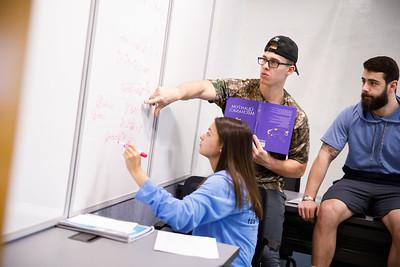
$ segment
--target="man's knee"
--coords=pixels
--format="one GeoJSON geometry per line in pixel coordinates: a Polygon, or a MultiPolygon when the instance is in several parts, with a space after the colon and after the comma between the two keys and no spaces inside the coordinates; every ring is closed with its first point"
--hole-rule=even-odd
{"type": "Polygon", "coordinates": [[[393,210],[383,218],[382,219],[382,220],[388,229],[392,236],[392,239],[395,243],[400,244],[400,209],[395,209],[397,210],[393,210]]]}
{"type": "Polygon", "coordinates": [[[352,215],[348,208],[347,207],[342,201],[334,199],[330,199],[322,202],[319,208],[319,211],[317,221],[317,225],[320,227],[336,227],[343,221],[348,218],[352,215]]]}

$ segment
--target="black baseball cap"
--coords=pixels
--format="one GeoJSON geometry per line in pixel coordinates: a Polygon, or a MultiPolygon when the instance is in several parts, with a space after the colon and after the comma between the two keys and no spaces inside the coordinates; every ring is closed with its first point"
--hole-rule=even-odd
{"type": "Polygon", "coordinates": [[[288,37],[286,36],[279,35],[274,37],[269,41],[265,47],[264,52],[272,52],[281,56],[282,56],[291,61],[294,62],[295,68],[296,73],[299,75],[299,73],[296,65],[298,58],[298,47],[294,41],[288,37]]]}

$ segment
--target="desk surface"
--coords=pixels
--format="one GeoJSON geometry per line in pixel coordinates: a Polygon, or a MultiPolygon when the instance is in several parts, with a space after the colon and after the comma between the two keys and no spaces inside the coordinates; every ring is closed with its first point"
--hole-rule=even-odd
{"type": "Polygon", "coordinates": [[[207,259],[196,257],[184,256],[161,252],[153,250],[154,243],[156,236],[156,231],[151,234],[131,243],[124,243],[104,238],[100,238],[88,243],[67,238],[77,232],[73,231],[54,227],[49,229],[22,239],[4,245],[3,250],[3,266],[11,266],[15,267],[24,266],[52,267],[57,266],[63,267],[72,266],[95,266],[97,267],[108,266],[128,267],[137,266],[220,266],[229,265],[238,254],[239,250],[237,247],[225,244],[218,243],[219,259],[207,259]]]}

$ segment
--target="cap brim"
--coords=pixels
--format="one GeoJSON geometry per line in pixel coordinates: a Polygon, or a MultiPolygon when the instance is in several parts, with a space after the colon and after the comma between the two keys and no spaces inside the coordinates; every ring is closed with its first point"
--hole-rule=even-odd
{"type": "Polygon", "coordinates": [[[296,64],[294,64],[295,68],[295,71],[299,77],[299,74],[298,69],[296,64]]]}

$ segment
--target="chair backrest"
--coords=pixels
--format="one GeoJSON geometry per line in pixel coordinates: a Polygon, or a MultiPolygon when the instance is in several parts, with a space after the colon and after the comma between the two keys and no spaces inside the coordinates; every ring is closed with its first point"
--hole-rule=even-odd
{"type": "Polygon", "coordinates": [[[288,190],[292,191],[299,192],[300,188],[300,178],[288,178],[284,177],[284,190],[288,190]]]}
{"type": "MultiPolygon", "coordinates": [[[[187,195],[191,194],[191,193],[197,189],[204,180],[207,177],[199,176],[190,176],[182,183],[184,184],[178,184],[176,188],[175,197],[179,199],[181,199],[187,195]]],[[[173,231],[170,226],[162,221],[157,221],[154,225],[155,229],[160,230],[169,231],[173,231]]],[[[191,234],[191,232],[187,233],[185,234],[191,234]]]]}
{"type": "Polygon", "coordinates": [[[187,195],[191,194],[194,191],[201,185],[206,178],[207,177],[199,176],[190,176],[184,181],[182,185],[178,185],[176,195],[177,198],[181,199],[187,195]]]}

